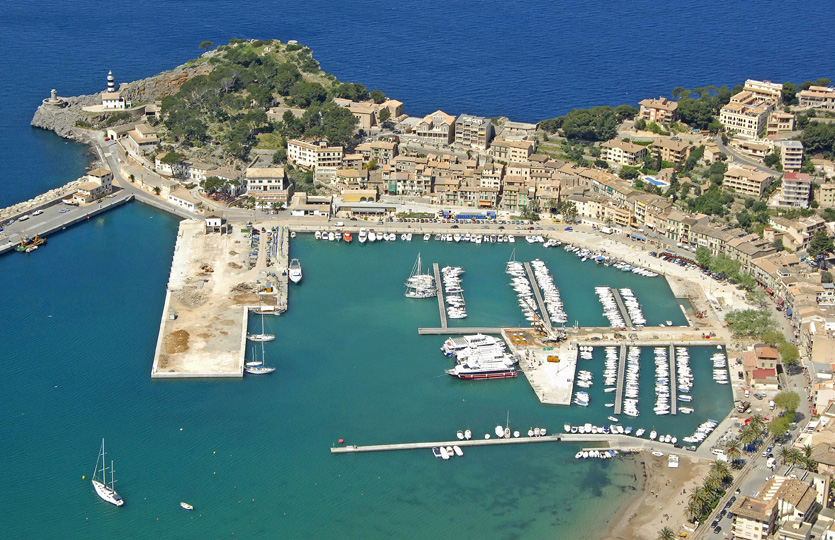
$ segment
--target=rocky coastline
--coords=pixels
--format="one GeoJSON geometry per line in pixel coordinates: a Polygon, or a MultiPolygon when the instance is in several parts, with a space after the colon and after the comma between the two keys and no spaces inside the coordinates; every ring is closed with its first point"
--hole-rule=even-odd
{"type": "MultiPolygon", "coordinates": [[[[102,121],[109,115],[119,111],[114,110],[106,112],[86,112],[83,107],[101,104],[101,92],[94,94],[66,97],[60,97],[61,102],[59,106],[42,103],[37,109],[30,124],[35,127],[52,131],[63,138],[90,145],[88,129],[78,126],[79,120],[93,125],[102,121]]],[[[196,76],[209,73],[213,68],[207,60],[213,53],[209,52],[197,59],[175,68],[144,79],[122,84],[119,89],[123,97],[136,105],[126,112],[144,113],[141,105],[150,103],[177,92],[184,83],[196,76]]]]}

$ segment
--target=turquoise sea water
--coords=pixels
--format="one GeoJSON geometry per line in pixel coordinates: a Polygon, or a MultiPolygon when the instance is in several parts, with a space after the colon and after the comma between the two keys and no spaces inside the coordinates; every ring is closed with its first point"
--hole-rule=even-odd
{"type": "MultiPolygon", "coordinates": [[[[636,484],[633,467],[618,460],[575,462],[576,445],[549,444],[465,449],[465,457],[445,463],[433,458],[428,450],[355,455],[330,455],[329,448],[343,437],[349,445],[452,439],[457,429],[469,428],[479,437],[510,416],[511,427],[524,431],[538,424],[560,432],[563,422],[605,422],[608,411],[595,395],[590,409],[540,406],[525,379],[475,382],[453,380],[442,372],[451,362],[438,351],[443,338],[417,335],[416,327],[437,325],[437,302],[405,299],[402,285],[420,249],[424,261],[463,265],[465,293],[474,324],[515,324],[517,306],[503,269],[511,246],[468,246],[419,241],[369,245],[324,244],[302,234],[291,246],[292,256],[302,259],[305,281],[291,288],[289,313],[266,321],[278,338],[266,346],[276,374],[233,381],[150,381],[149,374],[177,221],[136,203],[53,237],[45,250],[0,258],[2,275],[15,275],[15,291],[2,314],[7,350],[14,354],[7,363],[5,437],[0,441],[10,493],[2,514],[31,516],[24,522],[7,520],[6,531],[13,536],[80,538],[113,536],[129,530],[132,538],[238,538],[279,537],[332,538],[336,533],[358,538],[450,536],[502,538],[539,537],[575,538],[597,529],[636,484]],[[128,504],[118,510],[97,499],[88,481],[102,435],[116,464],[118,487],[128,504]],[[196,505],[192,514],[178,508],[180,499],[196,505]],[[60,505],[43,505],[43,498],[60,499],[60,505]]],[[[517,259],[545,259],[566,294],[566,308],[582,325],[597,320],[600,307],[593,296],[579,294],[597,284],[628,285],[664,319],[682,315],[662,280],[642,278],[585,263],[579,273],[575,257],[563,251],[517,244],[517,259]]],[[[647,412],[635,424],[684,436],[701,417],[730,407],[730,395],[712,402],[705,397],[710,385],[696,383],[696,415],[656,420],[647,412]]],[[[584,363],[601,383],[602,359],[584,363]]]]}
{"type": "MultiPolygon", "coordinates": [[[[0,523],[9,538],[421,538],[432,536],[471,538],[591,537],[635,483],[633,468],[620,461],[575,463],[576,447],[556,445],[479,448],[448,464],[423,452],[332,457],[327,449],[340,437],[357,444],[448,438],[464,426],[484,434],[510,414],[513,427],[543,425],[557,431],[565,421],[603,423],[602,352],[579,365],[596,373],[590,409],[541,407],[523,379],[467,384],[442,374],[449,362],[437,351],[441,338],[417,337],[416,327],[437,325],[437,304],[405,300],[401,288],[421,242],[380,246],[323,246],[302,238],[292,248],[305,264],[305,283],[292,289],[290,313],[270,323],[280,337],[267,347],[279,370],[271,377],[238,381],[151,381],[149,375],[176,229],[176,219],[136,203],[50,238],[47,247],[32,254],[0,257],[0,361],[5,377],[0,399],[4,476],[0,523]],[[96,499],[89,482],[101,436],[106,436],[127,506],[117,510],[96,499]],[[195,513],[179,510],[180,499],[195,504],[195,513]]],[[[749,77],[793,82],[833,76],[830,56],[835,40],[823,16],[830,3],[814,0],[787,9],[775,0],[757,3],[757,18],[746,5],[689,0],[659,10],[656,2],[638,0],[619,10],[606,3],[551,2],[455,4],[440,2],[320,1],[284,4],[231,0],[141,1],[114,17],[112,2],[47,0],[36,5],[11,1],[0,5],[2,115],[0,119],[0,206],[10,205],[77,178],[87,165],[86,149],[28,126],[35,108],[53,87],[63,96],[101,91],[108,68],[122,81],[144,78],[193,58],[205,38],[222,44],[232,37],[296,39],[312,47],[325,70],[403,100],[407,113],[421,116],[440,108],[452,114],[504,115],[532,122],[578,107],[627,103],[670,93],[675,86],[734,85],[749,77]]],[[[648,280],[517,243],[519,260],[542,256],[555,274],[572,321],[604,323],[592,285],[631,286],[646,306],[649,322],[682,321],[680,309],[660,279],[648,280]]],[[[503,270],[510,246],[421,246],[426,261],[462,265],[470,318],[454,324],[517,324],[521,316],[503,270]]],[[[684,436],[704,417],[718,417],[731,406],[728,391],[709,382],[708,349],[693,350],[697,382],[692,417],[652,417],[651,352],[642,368],[642,417],[634,424],[684,436]]]]}

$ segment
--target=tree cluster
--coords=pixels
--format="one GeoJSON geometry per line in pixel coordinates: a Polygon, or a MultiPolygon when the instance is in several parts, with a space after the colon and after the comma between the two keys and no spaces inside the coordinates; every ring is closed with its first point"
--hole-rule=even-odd
{"type": "Polygon", "coordinates": [[[629,105],[621,105],[615,108],[607,106],[600,106],[587,109],[573,109],[564,116],[541,121],[539,127],[549,133],[556,133],[561,130],[563,135],[570,140],[578,140],[592,142],[609,140],[617,136],[617,128],[620,123],[637,115],[638,109],[629,105]]]}
{"type": "Polygon", "coordinates": [[[731,328],[734,337],[745,338],[759,338],[768,332],[775,329],[775,325],[771,318],[770,313],[766,310],[750,309],[730,312],[726,315],[725,321],[731,328]]]}

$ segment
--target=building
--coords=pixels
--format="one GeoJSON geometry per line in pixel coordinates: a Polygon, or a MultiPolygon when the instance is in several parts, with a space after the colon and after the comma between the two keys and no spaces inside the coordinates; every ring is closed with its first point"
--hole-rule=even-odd
{"type": "Polygon", "coordinates": [[[765,107],[751,105],[744,102],[736,102],[732,101],[721,108],[719,121],[726,129],[734,131],[743,136],[756,139],[766,126],[767,119],[770,109],[765,107]]]}
{"type": "Polygon", "coordinates": [[[113,175],[110,171],[99,168],[95,168],[88,172],[83,179],[86,181],[79,185],[76,192],[72,198],[73,202],[77,204],[84,204],[92,202],[103,197],[112,192],[112,185],[113,175]]]}
{"type": "Polygon", "coordinates": [[[520,122],[508,121],[502,125],[500,136],[505,139],[524,140],[534,140],[536,135],[536,124],[520,122]]]}
{"type": "Polygon", "coordinates": [[[775,105],[779,104],[782,98],[782,89],[783,85],[778,83],[773,83],[767,80],[761,81],[749,79],[745,81],[743,91],[751,94],[759,100],[763,102],[769,102],[775,105]]]}
{"type": "Polygon", "coordinates": [[[817,108],[835,111],[835,87],[811,86],[809,89],[798,92],[797,95],[800,107],[807,108],[817,108]]]}
{"type": "Polygon", "coordinates": [[[660,155],[661,160],[676,164],[681,163],[687,160],[693,148],[689,143],[683,141],[679,141],[668,139],[657,139],[651,146],[651,150],[653,155],[657,160],[660,155]]]}
{"type": "Polygon", "coordinates": [[[659,124],[674,122],[677,118],[677,102],[671,101],[663,97],[656,99],[644,99],[639,103],[640,107],[639,116],[649,122],[655,122],[659,124]]]}
{"type": "Polygon", "coordinates": [[[765,501],[745,496],[740,496],[728,512],[735,517],[732,530],[734,538],[739,538],[747,540],[765,540],[773,532],[777,515],[777,506],[776,501],[772,500],[765,501]]]}
{"type": "Polygon", "coordinates": [[[128,102],[121,96],[121,92],[115,87],[115,80],[111,70],[110,72],[109,70],[107,78],[107,88],[102,93],[102,108],[106,110],[123,110],[130,107],[130,103],[128,102]]]}
{"type": "Polygon", "coordinates": [[[343,159],[343,148],[338,146],[334,147],[329,147],[327,141],[321,141],[309,142],[297,140],[290,140],[287,144],[287,154],[288,162],[295,165],[306,167],[316,170],[321,167],[341,167],[343,159]]]}
{"type": "Polygon", "coordinates": [[[811,178],[807,173],[787,172],[783,178],[780,197],[778,201],[779,206],[784,207],[808,208],[811,194],[811,178]]]}
{"type": "Polygon", "coordinates": [[[356,152],[361,155],[364,163],[368,163],[373,159],[377,161],[378,165],[387,165],[391,163],[394,158],[398,156],[398,146],[397,141],[382,141],[378,140],[367,143],[362,143],[356,147],[356,152]]]}
{"type": "Polygon", "coordinates": [[[127,136],[123,139],[126,150],[131,154],[138,156],[143,156],[155,151],[159,143],[159,139],[154,129],[149,124],[137,124],[133,129],[127,132],[127,136]]]}
{"type": "Polygon", "coordinates": [[[483,151],[487,149],[493,137],[493,126],[491,120],[488,118],[463,114],[458,117],[455,123],[455,137],[454,141],[455,145],[466,148],[470,148],[483,151]]]}
{"type": "Polygon", "coordinates": [[[171,203],[190,211],[194,211],[196,207],[197,202],[185,188],[178,188],[168,194],[167,199],[171,203]]]}
{"type": "Polygon", "coordinates": [[[723,188],[732,190],[737,193],[761,198],[766,187],[770,184],[773,179],[772,175],[764,172],[758,171],[754,166],[738,166],[730,167],[724,176],[723,188]]]}
{"type": "Polygon", "coordinates": [[[782,142],[781,163],[784,171],[798,171],[801,169],[803,162],[803,144],[799,141],[790,140],[782,142]]]}
{"type": "Polygon", "coordinates": [[[835,183],[828,182],[820,185],[820,200],[818,201],[821,208],[828,208],[835,207],[835,183]]]}
{"type": "Polygon", "coordinates": [[[494,159],[505,163],[518,162],[526,162],[536,149],[536,142],[524,140],[517,141],[502,139],[495,139],[490,147],[489,152],[494,159]]]}
{"type": "Polygon", "coordinates": [[[455,138],[455,131],[456,117],[447,114],[439,110],[423,118],[415,127],[413,131],[418,138],[420,142],[428,144],[439,145],[451,145],[455,138]]]}
{"type": "Polygon", "coordinates": [[[601,158],[610,163],[624,166],[637,166],[642,164],[647,151],[647,147],[616,139],[605,142],[601,144],[601,158]]]}
{"type": "Polygon", "coordinates": [[[766,137],[773,138],[778,136],[782,132],[790,132],[794,130],[795,122],[795,117],[792,113],[778,112],[773,112],[770,116],[768,120],[766,132],[766,137]]]}
{"type": "Polygon", "coordinates": [[[263,208],[271,208],[274,204],[286,206],[292,197],[293,185],[289,183],[283,167],[248,167],[244,174],[247,184],[247,194],[256,199],[256,206],[263,208]]]}

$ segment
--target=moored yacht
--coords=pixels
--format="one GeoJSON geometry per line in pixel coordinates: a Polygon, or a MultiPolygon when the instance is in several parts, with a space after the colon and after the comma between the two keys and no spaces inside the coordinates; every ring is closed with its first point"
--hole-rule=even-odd
{"type": "Polygon", "coordinates": [[[346,230],[343,235],[343,240],[347,243],[351,243],[352,239],[353,239],[352,234],[351,232],[346,230]]]}
{"type": "Polygon", "coordinates": [[[302,279],[302,271],[301,266],[299,260],[294,258],[290,262],[288,269],[288,278],[294,283],[299,283],[302,279]]]}
{"type": "Polygon", "coordinates": [[[358,241],[362,244],[366,243],[367,238],[367,234],[365,228],[361,228],[358,234],[358,241]]]}

